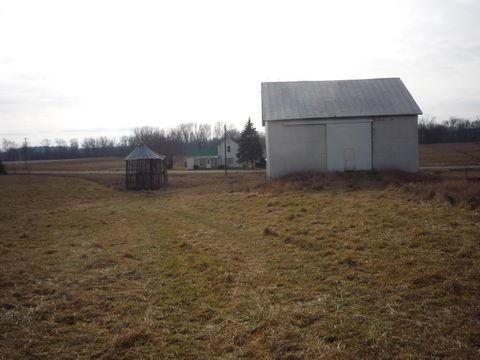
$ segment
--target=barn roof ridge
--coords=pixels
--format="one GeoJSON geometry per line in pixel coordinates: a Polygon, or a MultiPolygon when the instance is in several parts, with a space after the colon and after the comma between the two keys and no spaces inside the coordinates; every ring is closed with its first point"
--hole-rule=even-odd
{"type": "Polygon", "coordinates": [[[397,79],[402,79],[399,77],[381,77],[377,78],[371,78],[353,79],[349,79],[327,80],[298,80],[276,81],[265,81],[261,82],[262,84],[281,83],[306,83],[327,82],[352,82],[357,81],[372,80],[376,80],[397,79]]]}
{"type": "Polygon", "coordinates": [[[404,115],[417,115],[423,113],[399,77],[389,77],[387,78],[341,80],[268,82],[261,82],[262,104],[262,122],[276,120],[336,118],[381,116],[404,115]]]}

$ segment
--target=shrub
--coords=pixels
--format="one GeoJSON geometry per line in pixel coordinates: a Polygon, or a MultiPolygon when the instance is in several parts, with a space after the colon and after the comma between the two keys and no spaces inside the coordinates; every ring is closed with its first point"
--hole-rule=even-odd
{"type": "Polygon", "coordinates": [[[4,165],[0,159],[0,175],[6,175],[7,173],[7,171],[4,165]]]}

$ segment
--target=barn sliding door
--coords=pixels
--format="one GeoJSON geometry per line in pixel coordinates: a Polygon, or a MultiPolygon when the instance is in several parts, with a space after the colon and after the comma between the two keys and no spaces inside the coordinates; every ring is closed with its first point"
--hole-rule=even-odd
{"type": "Polygon", "coordinates": [[[371,130],[371,122],[347,123],[338,123],[327,124],[327,167],[328,171],[337,171],[368,170],[372,170],[372,153],[371,130]]]}
{"type": "Polygon", "coordinates": [[[295,172],[313,171],[318,172],[322,172],[326,171],[326,124],[300,125],[293,124],[285,125],[279,122],[272,122],[267,123],[268,139],[268,175],[275,177],[295,172]]]}

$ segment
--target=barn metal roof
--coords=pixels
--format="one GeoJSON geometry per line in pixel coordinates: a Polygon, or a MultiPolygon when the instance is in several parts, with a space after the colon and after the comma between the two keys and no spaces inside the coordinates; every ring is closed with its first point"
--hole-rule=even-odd
{"type": "Polygon", "coordinates": [[[321,81],[275,82],[262,82],[262,121],[297,119],[339,118],[350,117],[400,115],[417,115],[422,113],[420,109],[400,78],[382,78],[376,79],[321,81]]]}
{"type": "Polygon", "coordinates": [[[160,155],[159,155],[143,144],[142,146],[136,147],[129,155],[124,158],[124,160],[135,160],[154,159],[164,159],[164,157],[160,155]]]}

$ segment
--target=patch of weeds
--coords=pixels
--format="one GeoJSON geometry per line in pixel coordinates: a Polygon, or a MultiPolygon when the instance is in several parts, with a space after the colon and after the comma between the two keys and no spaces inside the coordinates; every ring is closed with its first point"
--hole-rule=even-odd
{"type": "Polygon", "coordinates": [[[416,286],[419,287],[425,287],[430,285],[439,283],[445,281],[445,276],[441,274],[435,273],[433,274],[428,274],[420,276],[414,279],[412,283],[416,286]]]}
{"type": "Polygon", "coordinates": [[[346,265],[354,267],[358,266],[358,261],[354,259],[351,257],[347,257],[339,261],[339,264],[346,265]]]}
{"type": "Polygon", "coordinates": [[[302,347],[301,345],[303,338],[299,333],[290,331],[288,331],[282,334],[281,334],[271,342],[270,347],[275,359],[303,359],[304,357],[302,353],[302,347]]]}
{"type": "Polygon", "coordinates": [[[278,234],[275,230],[270,227],[265,227],[263,231],[263,235],[266,236],[272,236],[277,237],[278,235],[278,234]]]}
{"type": "Polygon", "coordinates": [[[120,354],[129,349],[137,345],[146,343],[152,338],[149,334],[142,331],[137,331],[131,330],[116,337],[111,347],[103,352],[97,355],[96,357],[102,360],[109,360],[118,359],[120,354]]]}
{"type": "Polygon", "coordinates": [[[180,247],[183,250],[190,250],[192,249],[192,245],[191,245],[188,243],[184,241],[180,244],[179,248],[180,247]]]}
{"type": "Polygon", "coordinates": [[[466,288],[458,279],[452,278],[454,279],[448,279],[443,282],[442,287],[442,291],[440,291],[444,294],[448,294],[452,295],[459,296],[465,293],[466,292],[466,288]]]}
{"type": "Polygon", "coordinates": [[[333,343],[337,341],[337,337],[333,335],[326,335],[328,336],[324,336],[324,338],[323,338],[325,342],[329,343],[333,343]]]}

